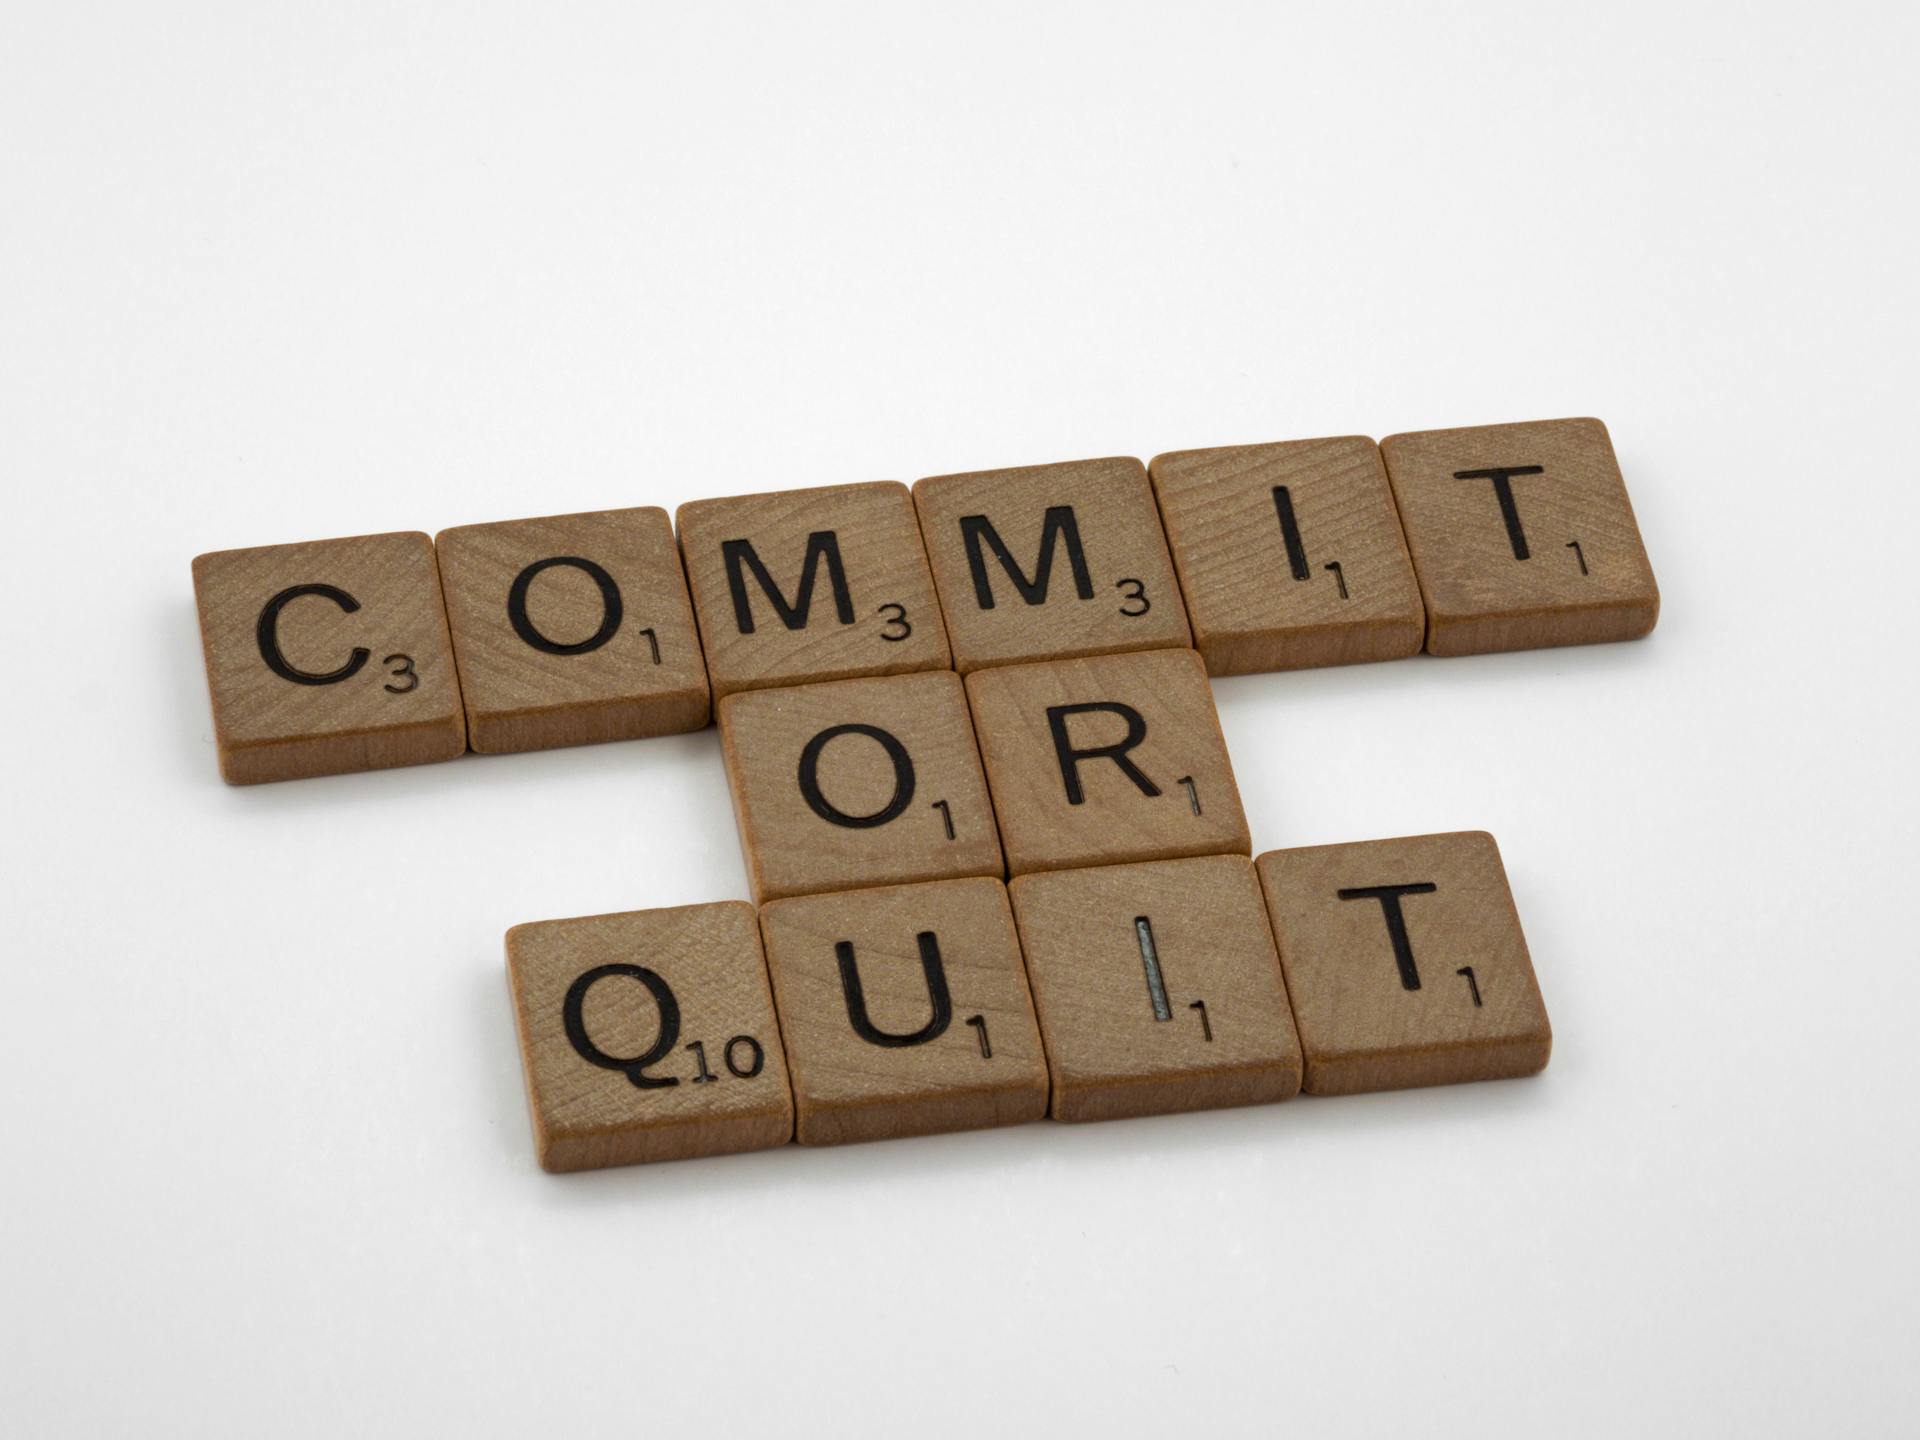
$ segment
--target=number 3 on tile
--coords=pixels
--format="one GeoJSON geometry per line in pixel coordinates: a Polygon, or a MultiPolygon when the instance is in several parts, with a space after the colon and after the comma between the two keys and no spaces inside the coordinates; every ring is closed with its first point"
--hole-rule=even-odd
{"type": "Polygon", "coordinates": [[[403,653],[395,653],[384,657],[383,663],[394,667],[388,673],[395,680],[405,679],[406,684],[397,684],[390,680],[382,687],[391,694],[408,694],[419,686],[420,679],[411,656],[403,653]]]}
{"type": "Polygon", "coordinates": [[[890,602],[879,607],[878,613],[886,618],[881,634],[882,641],[899,642],[908,639],[912,633],[912,626],[906,618],[905,607],[898,603],[890,602]]]}
{"type": "Polygon", "coordinates": [[[1116,582],[1116,587],[1127,597],[1120,608],[1121,615],[1129,617],[1136,617],[1147,614],[1153,607],[1145,592],[1144,582],[1136,578],[1124,578],[1116,582]]]}

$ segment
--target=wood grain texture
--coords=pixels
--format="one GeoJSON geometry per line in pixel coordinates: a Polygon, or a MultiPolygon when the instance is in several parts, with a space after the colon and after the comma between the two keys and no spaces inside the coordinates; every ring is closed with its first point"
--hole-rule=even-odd
{"type": "Polygon", "coordinates": [[[794,1108],[753,906],[737,901],[523,924],[506,934],[507,963],[540,1164],[549,1171],[571,1171],[782,1146],[792,1137],[794,1108]],[[586,1050],[575,1045],[566,1018],[572,993],[586,1050]],[[627,968],[596,976],[606,966],[627,968]]]}
{"type": "Polygon", "coordinates": [[[1257,860],[1306,1059],[1306,1090],[1331,1095],[1527,1075],[1545,1067],[1551,1050],[1551,1031],[1497,845],[1488,833],[1468,832],[1274,851],[1257,860]],[[1389,896],[1378,892],[1410,886],[1419,888],[1389,896]]]}
{"type": "Polygon", "coordinates": [[[1390,436],[1380,443],[1427,611],[1429,652],[1456,655],[1635,639],[1650,633],[1659,617],[1659,594],[1606,428],[1599,420],[1586,418],[1462,428],[1390,436]],[[1498,478],[1491,471],[1527,471],[1498,478]]]}
{"type": "Polygon", "coordinates": [[[1013,873],[1225,852],[1249,853],[1249,832],[1202,660],[1191,650],[1164,651],[1084,658],[978,671],[965,680],[1008,864],[1013,873]]]}
{"type": "Polygon", "coordinates": [[[958,671],[1053,658],[1187,646],[1188,624],[1147,475],[1137,458],[1110,458],[925,478],[913,490],[958,671]]]}
{"type": "Polygon", "coordinates": [[[703,728],[711,715],[707,674],[671,522],[663,508],[644,507],[456,527],[441,531],[435,540],[465,707],[469,745],[478,753],[506,753],[684,732],[703,728]]]}
{"type": "Polygon", "coordinates": [[[1302,1061],[1282,975],[1251,864],[1242,856],[1210,857],[1018,876],[1010,888],[1050,1067],[1053,1118],[1064,1121],[1096,1120],[1284,1100],[1300,1090],[1302,1061]]]}
{"type": "Polygon", "coordinates": [[[966,879],[780,900],[761,909],[763,934],[793,1080],[800,1144],[823,1145],[1016,1124],[1044,1118],[1048,1102],[1048,1077],[1019,943],[1004,887],[995,879],[966,879]]]}
{"type": "Polygon", "coordinates": [[[248,784],[447,760],[465,752],[465,727],[438,572],[430,539],[424,533],[404,532],[215,552],[195,557],[192,567],[221,773],[230,784],[248,784]]]}
{"type": "Polygon", "coordinates": [[[1156,457],[1149,468],[1198,649],[1212,675],[1220,676],[1403,658],[1419,652],[1425,637],[1425,612],[1377,445],[1365,436],[1354,436],[1176,452],[1156,457]]]}
{"type": "Polygon", "coordinates": [[[939,671],[734,694],[718,707],[723,752],[752,891],[760,902],[807,893],[970,876],[1002,877],[1004,866],[998,832],[961,681],[952,671],[939,671]]]}
{"type": "Polygon", "coordinates": [[[952,661],[910,493],[898,482],[872,482],[690,502],[678,507],[676,522],[715,700],[736,691],[947,668],[952,661]]]}

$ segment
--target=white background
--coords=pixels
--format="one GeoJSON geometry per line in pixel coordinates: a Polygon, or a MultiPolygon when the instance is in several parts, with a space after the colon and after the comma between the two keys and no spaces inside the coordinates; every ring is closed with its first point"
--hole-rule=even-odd
{"type": "Polygon", "coordinates": [[[23,1436],[1259,1434],[1911,1434],[1916,1421],[1915,688],[1915,12],[1911,5],[731,8],[37,4],[10,8],[0,38],[0,440],[6,504],[0,1052],[0,1429],[23,1436]],[[1539,1080],[1072,1128],[1056,1126],[552,1178],[535,1168],[500,950],[513,922],[747,895],[714,733],[233,791],[217,780],[188,570],[199,550],[1058,459],[1576,414],[1610,422],[1666,605],[1643,644],[1235,679],[1216,688],[1258,849],[1473,826],[1501,839],[1558,1040],[1539,1080]]]}

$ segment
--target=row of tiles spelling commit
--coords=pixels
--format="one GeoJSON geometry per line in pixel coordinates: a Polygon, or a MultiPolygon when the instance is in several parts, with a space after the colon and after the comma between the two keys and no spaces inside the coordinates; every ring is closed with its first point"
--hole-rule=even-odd
{"type": "Polygon", "coordinates": [[[1606,429],[1598,420],[1564,420],[1404,434],[1380,442],[1352,437],[1170,453],[1154,460],[1108,459],[883,483],[855,484],[685,503],[676,516],[641,508],[402,533],[214,552],[193,562],[222,775],[245,784],[451,758],[678,732],[705,726],[714,700],[740,691],[853,678],[1193,646],[1214,676],[1395,658],[1420,651],[1455,654],[1634,638],[1653,628],[1659,597],[1606,429]]]}
{"type": "Polygon", "coordinates": [[[1486,833],[1458,833],[1241,855],[1221,855],[991,879],[949,880],[777,900],[760,908],[727,902],[520,925],[507,934],[508,971],[540,1164],[558,1172],[800,1144],[826,1145],[1056,1119],[1086,1121],[1286,1100],[1299,1092],[1336,1094],[1529,1075],[1547,1065],[1552,1035],[1497,846],[1486,833]]]}

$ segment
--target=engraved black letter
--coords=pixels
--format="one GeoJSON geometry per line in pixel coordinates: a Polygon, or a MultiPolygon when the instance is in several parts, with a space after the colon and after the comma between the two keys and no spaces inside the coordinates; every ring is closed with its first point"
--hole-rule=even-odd
{"type": "Polygon", "coordinates": [[[1336,893],[1341,900],[1375,899],[1380,903],[1403,986],[1407,991],[1420,990],[1421,985],[1401,905],[1401,897],[1405,895],[1434,893],[1438,887],[1432,883],[1413,884],[1342,889],[1336,893]]]}
{"type": "Polygon", "coordinates": [[[618,586],[606,570],[591,560],[573,556],[555,556],[535,562],[521,571],[511,584],[506,610],[514,630],[526,644],[545,653],[567,655],[587,653],[605,645],[618,630],[623,617],[623,602],[618,586]],[[578,643],[557,643],[547,638],[532,624],[526,605],[531,581],[542,571],[557,566],[575,567],[593,579],[601,594],[604,613],[602,623],[593,635],[578,643]]]}
{"type": "Polygon", "coordinates": [[[1155,783],[1130,760],[1126,753],[1143,742],[1147,734],[1147,723],[1137,710],[1120,702],[1092,702],[1048,707],[1047,713],[1054,746],[1069,804],[1078,805],[1084,803],[1084,793],[1079,776],[1079,763],[1085,759],[1108,758],[1147,796],[1159,796],[1161,792],[1155,783]],[[1126,737],[1114,744],[1075,749],[1071,744],[1067,730],[1067,719],[1075,714],[1110,713],[1121,717],[1127,725],[1126,737]]]}
{"type": "Polygon", "coordinates": [[[852,829],[867,829],[885,825],[905,811],[915,792],[916,778],[910,754],[897,738],[882,728],[862,723],[847,723],[830,727],[813,736],[803,750],[798,767],[798,782],[803,796],[814,813],[833,824],[852,829]],[[893,767],[895,784],[892,797],[882,809],[866,816],[854,816],[841,811],[825,798],[819,783],[818,767],[826,745],[836,737],[850,734],[865,735],[881,745],[893,767]]]}
{"type": "Polygon", "coordinates": [[[1289,488],[1285,486],[1276,486],[1271,489],[1293,580],[1304,581],[1310,579],[1311,571],[1292,503],[1289,488]]]}
{"type": "Polygon", "coordinates": [[[299,670],[286,660],[280,649],[277,636],[277,626],[281,610],[294,599],[308,595],[318,596],[332,601],[344,612],[351,614],[361,608],[359,601],[343,590],[323,582],[291,586],[273,596],[263,608],[256,625],[256,639],[262,658],[273,673],[286,680],[303,685],[318,686],[344,681],[357,673],[370,657],[370,651],[364,647],[354,646],[346,663],[333,671],[316,673],[299,670]]]}
{"type": "Polygon", "coordinates": [[[577,1054],[595,1066],[624,1072],[635,1087],[643,1089],[669,1088],[680,1083],[675,1077],[646,1076],[645,1068],[665,1057],[675,1045],[680,1027],[680,1014],[676,997],[663,978],[651,970],[637,965],[616,963],[599,966],[580,975],[568,990],[563,1003],[563,1021],[566,1034],[577,1054]],[[583,1010],[588,991],[599,979],[624,975],[638,980],[649,990],[659,1009],[660,1021],[659,1035],[651,1048],[636,1058],[621,1058],[606,1054],[593,1043],[584,1025],[583,1010]]]}
{"type": "Polygon", "coordinates": [[[1544,473],[1544,467],[1534,465],[1453,472],[1456,479],[1487,479],[1492,481],[1495,494],[1505,525],[1515,559],[1524,561],[1530,558],[1530,551],[1517,509],[1510,482],[1511,477],[1544,473]]]}
{"type": "Polygon", "coordinates": [[[809,535],[794,603],[789,604],[748,539],[731,539],[721,542],[728,583],[739,633],[752,635],[756,629],[745,581],[745,573],[750,571],[788,630],[799,630],[807,627],[814,588],[821,563],[825,564],[834,595],[836,616],[841,625],[854,624],[853,608],[835,531],[815,531],[809,535]]]}
{"type": "Polygon", "coordinates": [[[978,607],[992,610],[996,603],[986,566],[982,544],[989,546],[1027,605],[1043,604],[1048,594],[1056,542],[1064,540],[1079,599],[1092,599],[1094,592],[1072,506],[1064,505],[1048,507],[1043,518],[1043,529],[1034,577],[1029,581],[987,516],[978,514],[959,518],[978,607]]]}
{"type": "Polygon", "coordinates": [[[899,1034],[882,1031],[874,1026],[868,1014],[853,945],[850,941],[836,942],[835,950],[851,1025],[857,1035],[870,1044],[890,1048],[902,1048],[927,1043],[941,1035],[949,1025],[952,1013],[950,996],[936,934],[927,930],[916,935],[921,963],[931,1002],[931,1017],[926,1025],[911,1033],[899,1034]]]}

